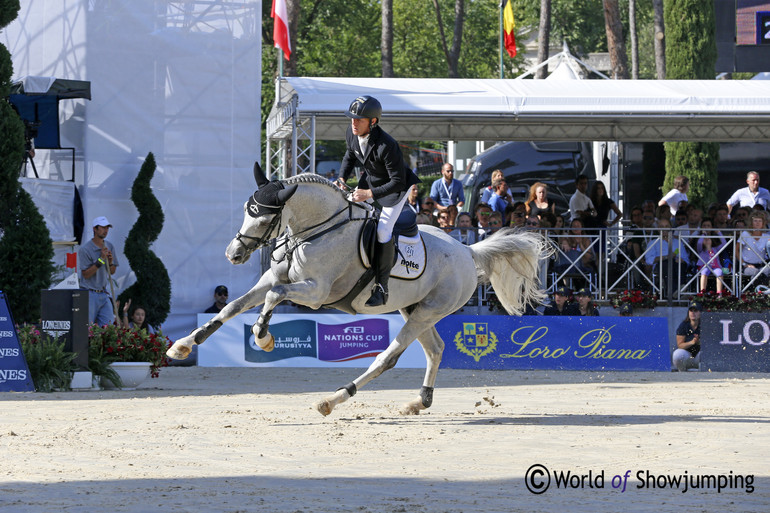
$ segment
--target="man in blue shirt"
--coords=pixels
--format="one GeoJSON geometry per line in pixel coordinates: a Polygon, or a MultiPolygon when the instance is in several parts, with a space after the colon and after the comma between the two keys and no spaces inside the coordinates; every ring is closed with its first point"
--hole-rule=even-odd
{"type": "Polygon", "coordinates": [[[508,202],[504,199],[508,194],[508,186],[506,180],[502,179],[496,179],[492,184],[493,192],[489,200],[489,204],[493,211],[500,212],[505,218],[505,212],[508,202]]]}
{"type": "Polygon", "coordinates": [[[442,172],[443,178],[434,181],[431,187],[430,196],[435,200],[437,209],[439,213],[454,205],[459,211],[463,205],[465,200],[463,188],[461,182],[453,178],[454,169],[451,163],[445,163],[442,167],[442,172]]]}

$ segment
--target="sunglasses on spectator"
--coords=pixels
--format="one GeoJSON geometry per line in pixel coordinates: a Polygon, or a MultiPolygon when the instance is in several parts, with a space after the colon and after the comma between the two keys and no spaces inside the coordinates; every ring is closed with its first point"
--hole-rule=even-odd
{"type": "Polygon", "coordinates": [[[516,212],[515,214],[514,212],[514,216],[518,218],[524,217],[525,215],[525,214],[520,212],[516,212]]]}
{"type": "Polygon", "coordinates": [[[643,219],[646,220],[652,220],[655,218],[652,216],[643,216],[643,219]]]}
{"type": "Polygon", "coordinates": [[[488,223],[491,225],[499,225],[501,224],[499,220],[492,220],[488,223]]]}
{"type": "Polygon", "coordinates": [[[539,223],[537,222],[532,221],[528,221],[526,224],[526,226],[533,227],[539,227],[539,223]]]}

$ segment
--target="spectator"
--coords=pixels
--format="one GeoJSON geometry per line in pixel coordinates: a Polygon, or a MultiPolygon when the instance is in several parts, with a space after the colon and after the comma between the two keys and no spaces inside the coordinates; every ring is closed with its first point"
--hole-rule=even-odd
{"type": "MultiPolygon", "coordinates": [[[[494,191],[493,185],[496,180],[500,179],[504,179],[504,173],[499,169],[497,169],[492,172],[491,177],[491,185],[485,188],[484,187],[480,201],[482,203],[491,204],[490,199],[494,191]]],[[[508,204],[511,204],[513,200],[510,194],[506,194],[508,195],[503,198],[508,204]]]]}
{"type": "Polygon", "coordinates": [[[544,228],[552,228],[556,226],[558,217],[562,219],[562,227],[563,225],[563,219],[561,216],[557,216],[551,212],[545,211],[546,212],[541,212],[539,216],[540,220],[540,226],[544,228]]]}
{"type": "Polygon", "coordinates": [[[569,206],[571,216],[570,221],[577,219],[584,221],[589,218],[596,216],[597,212],[591,200],[586,194],[588,187],[588,177],[584,175],[579,175],[575,181],[577,191],[570,197],[569,206]]]}
{"type": "Polygon", "coordinates": [[[88,319],[89,323],[95,323],[101,326],[111,324],[116,321],[114,308],[109,290],[111,278],[119,264],[112,243],[105,240],[112,225],[105,216],[95,217],[92,223],[93,238],[82,245],[78,251],[78,260],[81,272],[81,287],[88,291],[89,304],[88,319]]]}
{"type": "Polygon", "coordinates": [[[411,186],[408,192],[407,196],[407,200],[404,207],[410,209],[416,216],[422,208],[422,202],[419,196],[419,190],[416,184],[411,186]]]}
{"type": "Polygon", "coordinates": [[[738,242],[736,260],[742,262],[743,272],[746,276],[753,277],[761,272],[765,277],[770,276],[770,268],[766,264],[768,257],[766,248],[770,239],[770,234],[767,234],[765,213],[763,211],[753,210],[749,217],[749,230],[741,233],[738,242]]]}
{"type": "Polygon", "coordinates": [[[656,206],[654,201],[652,200],[644,200],[641,206],[643,212],[646,213],[650,213],[654,215],[655,210],[656,206]]]}
{"type": "Polygon", "coordinates": [[[677,213],[674,217],[673,227],[678,229],[679,228],[687,225],[687,215],[685,211],[681,209],[678,209],[677,213]]]}
{"type": "Polygon", "coordinates": [[[447,233],[451,232],[455,228],[451,223],[450,219],[451,215],[449,209],[444,210],[439,212],[437,217],[438,221],[438,226],[447,233]]]}
{"type": "Polygon", "coordinates": [[[147,323],[146,318],[146,311],[143,306],[137,305],[132,309],[130,309],[132,300],[130,299],[124,304],[123,311],[123,327],[127,329],[137,330],[143,330],[150,334],[156,333],[152,326],[147,323]]]}
{"type": "Polygon", "coordinates": [[[430,196],[425,198],[423,198],[421,206],[421,210],[425,210],[429,211],[431,215],[435,217],[435,206],[436,204],[434,200],[430,196]]]}
{"type": "Polygon", "coordinates": [[[555,272],[562,273],[571,268],[575,268],[583,273],[592,273],[596,271],[596,257],[592,247],[591,240],[584,235],[582,221],[579,219],[575,219],[570,224],[570,234],[566,237],[561,237],[560,244],[561,252],[555,266],[555,272]]]}
{"type": "Polygon", "coordinates": [[[547,185],[540,182],[536,182],[529,188],[529,196],[525,202],[526,212],[529,215],[540,216],[541,213],[548,212],[555,214],[555,202],[547,200],[547,185]]]}
{"type": "Polygon", "coordinates": [[[460,212],[457,217],[455,229],[450,232],[450,235],[465,245],[471,245],[478,241],[478,233],[472,225],[472,221],[470,213],[466,212],[460,212]]]}
{"type": "Polygon", "coordinates": [[[729,211],[728,213],[732,214],[732,209],[737,205],[752,208],[756,205],[761,205],[766,211],[770,202],[770,193],[766,188],[759,187],[760,179],[758,172],[754,171],[748,172],[746,181],[747,187],[735,191],[732,196],[728,199],[727,204],[729,211]]]}
{"type": "Polygon", "coordinates": [[[692,302],[689,307],[687,317],[681,322],[676,331],[676,343],[677,347],[674,351],[672,357],[673,364],[679,372],[684,372],[690,369],[698,369],[700,364],[700,324],[702,309],[702,305],[697,302],[692,302]]]}
{"type": "Polygon", "coordinates": [[[214,294],[214,303],[208,308],[203,313],[218,313],[226,306],[228,297],[228,290],[226,286],[222,285],[218,285],[215,289],[214,294]]]}
{"type": "Polygon", "coordinates": [[[416,223],[426,225],[435,226],[434,221],[434,216],[430,212],[426,210],[422,210],[417,214],[416,219],[416,223]]]}
{"type": "Polygon", "coordinates": [[[489,199],[489,204],[493,211],[504,213],[509,204],[504,198],[509,195],[509,190],[507,182],[503,179],[497,179],[492,183],[493,191],[489,199]]]}
{"type": "Polygon", "coordinates": [[[717,278],[716,289],[718,294],[723,293],[724,283],[722,279],[723,272],[721,260],[720,256],[722,248],[726,245],[726,241],[721,232],[712,230],[711,221],[709,218],[705,218],[702,223],[701,230],[701,237],[697,240],[698,265],[700,272],[700,290],[705,291],[707,287],[708,277],[713,274],[717,278]]]}
{"type": "Polygon", "coordinates": [[[537,229],[541,227],[541,222],[538,217],[533,215],[529,215],[525,220],[525,224],[524,225],[527,230],[537,229]]]}
{"type": "Polygon", "coordinates": [[[569,302],[571,291],[568,287],[562,286],[554,290],[552,304],[546,307],[543,312],[543,315],[550,316],[561,316],[576,315],[577,308],[569,302]]]}
{"type": "Polygon", "coordinates": [[[516,227],[520,228],[524,226],[526,215],[526,207],[523,201],[517,201],[511,206],[506,209],[504,222],[508,226],[516,227]]]}
{"type": "Polygon", "coordinates": [[[449,206],[454,206],[459,210],[464,204],[465,199],[462,184],[459,180],[454,179],[454,169],[453,165],[449,163],[445,163],[442,167],[442,178],[434,181],[431,187],[430,197],[437,203],[435,205],[439,212],[445,211],[449,206]]]}
{"type": "Polygon", "coordinates": [[[588,288],[581,288],[576,292],[577,304],[576,312],[572,315],[587,316],[599,316],[599,310],[594,306],[591,293],[588,288]]]}
{"type": "Polygon", "coordinates": [[[590,199],[597,212],[598,226],[602,228],[616,225],[622,219],[623,214],[616,204],[607,194],[606,188],[603,182],[596,181],[591,191],[590,199]],[[608,221],[610,212],[614,212],[615,216],[612,221],[608,221]]]}
{"type": "Polygon", "coordinates": [[[655,226],[657,226],[657,221],[661,219],[665,219],[669,221],[669,225],[673,218],[670,213],[670,208],[666,205],[662,205],[657,207],[654,214],[656,219],[655,226]]]}
{"type": "Polygon", "coordinates": [[[688,177],[679,174],[674,180],[674,186],[658,203],[659,206],[668,205],[670,210],[670,217],[672,217],[676,214],[680,200],[688,201],[687,193],[689,189],[690,182],[688,177]]]}
{"type": "Polygon", "coordinates": [[[492,213],[492,209],[489,205],[484,203],[481,203],[476,206],[475,213],[475,219],[479,234],[479,240],[481,240],[485,237],[489,227],[489,220],[492,213]]]}
{"type": "Polygon", "coordinates": [[[497,231],[501,228],[503,224],[503,220],[502,215],[498,212],[491,212],[489,218],[487,232],[486,237],[497,231]]]}
{"type": "Polygon", "coordinates": [[[728,208],[726,204],[723,203],[718,205],[715,211],[713,222],[713,226],[718,229],[722,229],[729,228],[728,208]]]}
{"type": "Polygon", "coordinates": [[[748,207],[740,206],[731,210],[730,216],[731,220],[735,220],[740,219],[747,223],[747,220],[752,208],[748,207]]]}
{"type": "Polygon", "coordinates": [[[661,236],[650,241],[647,245],[647,251],[645,254],[645,265],[647,273],[652,276],[653,271],[661,270],[664,283],[668,282],[668,260],[672,260],[673,278],[673,282],[676,287],[679,277],[689,264],[689,258],[686,251],[681,250],[678,239],[676,244],[672,243],[672,233],[669,219],[662,219],[658,221],[658,228],[661,229],[661,236]]]}

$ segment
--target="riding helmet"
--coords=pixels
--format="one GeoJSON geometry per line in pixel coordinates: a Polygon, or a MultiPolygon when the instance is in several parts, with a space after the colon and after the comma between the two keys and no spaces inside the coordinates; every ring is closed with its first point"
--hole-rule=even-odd
{"type": "Polygon", "coordinates": [[[350,118],[358,119],[365,118],[377,118],[378,122],[382,113],[382,108],[380,103],[376,98],[366,95],[357,98],[351,103],[349,109],[345,114],[350,118]]]}

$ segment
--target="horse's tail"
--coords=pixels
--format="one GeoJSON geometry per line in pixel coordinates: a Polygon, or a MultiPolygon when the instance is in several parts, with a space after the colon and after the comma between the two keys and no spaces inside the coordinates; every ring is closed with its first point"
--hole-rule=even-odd
{"type": "Polygon", "coordinates": [[[480,282],[491,284],[498,299],[508,313],[514,315],[521,315],[528,303],[535,304],[542,303],[546,296],[545,292],[541,289],[538,275],[540,261],[549,258],[554,252],[553,246],[540,234],[535,231],[526,231],[509,228],[503,228],[491,236],[478,243],[470,246],[480,282]]]}

